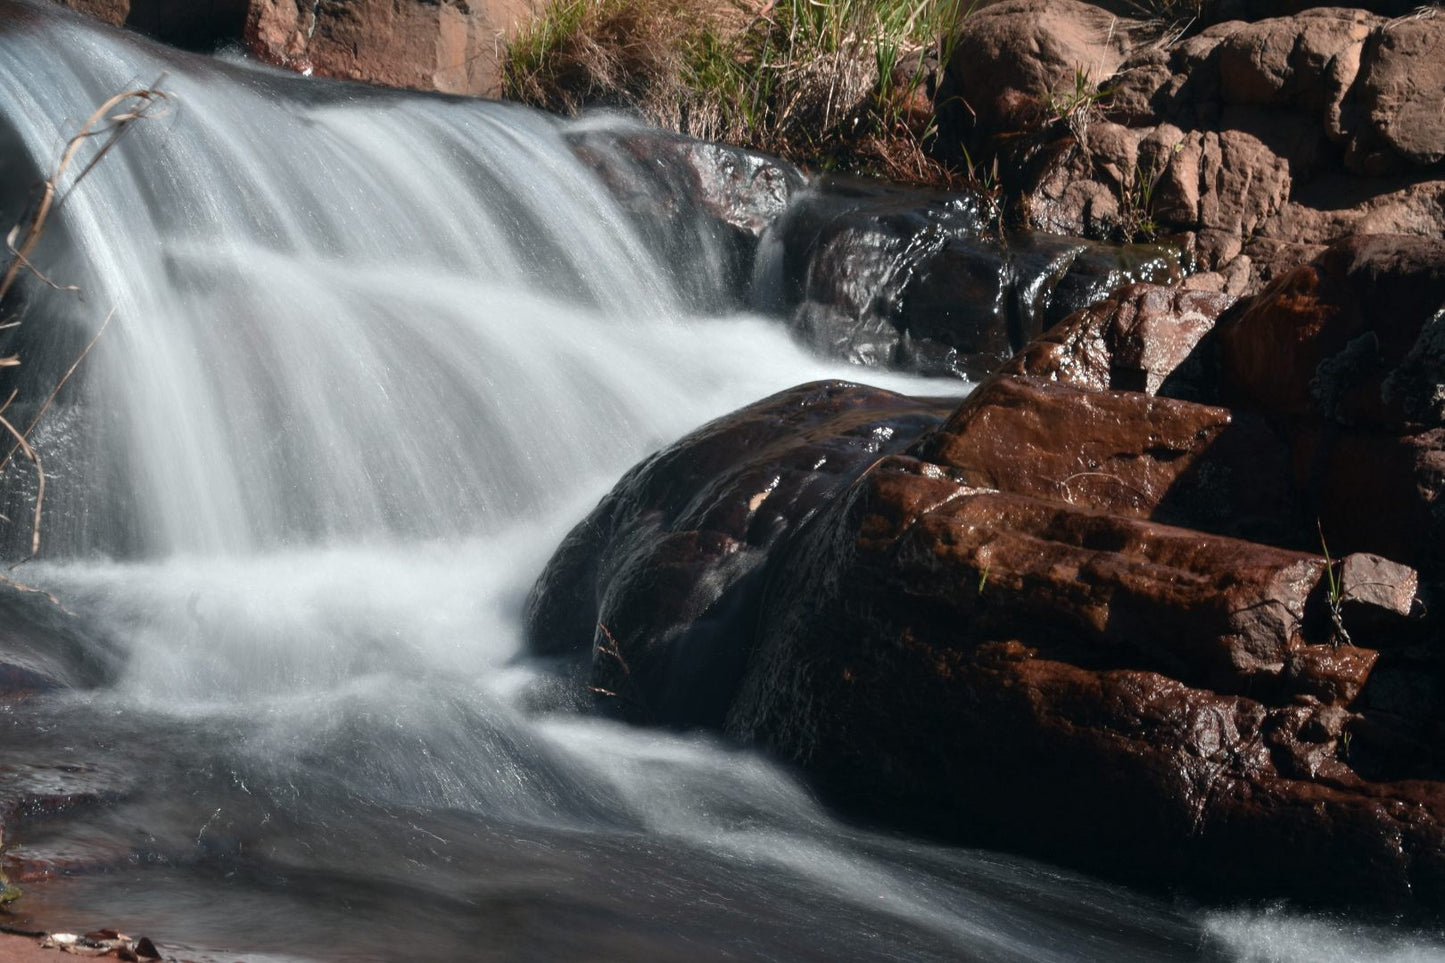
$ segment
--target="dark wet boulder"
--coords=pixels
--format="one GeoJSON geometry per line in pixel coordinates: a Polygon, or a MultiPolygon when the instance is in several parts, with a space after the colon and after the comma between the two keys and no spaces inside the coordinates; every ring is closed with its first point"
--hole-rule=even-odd
{"type": "Polygon", "coordinates": [[[806,182],[801,172],[789,162],[748,150],[688,138],[613,120],[605,124],[594,122],[572,129],[566,136],[574,154],[596,173],[649,246],[664,263],[688,266],[678,279],[700,308],[715,310],[741,305],[747,296],[760,240],[806,182]]]}
{"type": "Polygon", "coordinates": [[[1227,897],[1288,893],[1305,899],[1400,904],[1445,898],[1445,788],[1439,783],[1369,783],[1348,766],[1350,704],[1368,675],[1375,654],[1306,631],[1302,611],[1320,589],[1324,560],[967,486],[925,463],[895,458],[882,463],[810,525],[810,538],[792,540],[766,600],[752,662],[728,722],[734,736],[767,745],[803,766],[845,805],[962,839],[1009,846],[1128,877],[1227,897]]]}
{"type": "Polygon", "coordinates": [[[120,668],[121,657],[109,641],[47,594],[6,581],[0,584],[0,700],[64,688],[91,688],[112,680],[120,668]]]}
{"type": "MultiPolygon", "coordinates": [[[[1437,248],[1420,238],[1359,238],[1330,252],[1296,280],[1249,299],[1139,285],[1067,318],[911,443],[854,458],[846,477],[816,488],[799,512],[740,549],[742,579],[697,564],[700,524],[664,529],[595,515],[553,562],[586,578],[545,579],[534,598],[533,627],[578,618],[574,644],[594,687],[614,691],[622,658],[643,660],[649,698],[708,705],[707,717],[672,714],[667,721],[714,726],[796,764],[832,802],[867,818],[983,845],[1000,846],[1211,899],[1266,897],[1437,912],[1445,905],[1445,656],[1440,649],[1445,574],[1439,493],[1445,489],[1445,427],[1427,427],[1387,401],[1389,383],[1428,413],[1436,393],[1437,248]],[[745,585],[746,605],[675,606],[678,585],[745,585]],[[656,671],[656,653],[684,660],[691,625],[732,661],[656,671]],[[616,636],[585,625],[615,591],[645,630],[616,636]],[[1373,352],[1360,368],[1331,362],[1365,336],[1373,352]],[[1354,404],[1322,403],[1320,385],[1354,404]]],[[[761,490],[750,458],[703,435],[668,454],[681,467],[666,495],[694,518],[747,519],[761,490]]],[[[744,421],[764,415],[768,464],[795,450],[806,465],[828,420],[791,422],[749,408],[744,421]]]]}
{"type": "Polygon", "coordinates": [[[800,196],[775,228],[779,262],[775,283],[764,289],[762,307],[789,316],[798,336],[818,350],[862,364],[981,379],[1050,325],[1129,282],[1177,280],[1183,273],[1177,252],[1165,246],[1108,244],[1038,233],[1002,231],[980,196],[916,191],[826,180],[800,196]]]}
{"type": "Polygon", "coordinates": [[[760,590],[766,582],[770,549],[878,458],[898,450],[941,421],[950,406],[847,383],[825,382],[791,389],[709,424],[633,469],[563,543],[535,587],[528,603],[527,635],[533,652],[554,656],[584,656],[588,683],[609,707],[635,719],[682,725],[721,725],[749,652],[744,628],[755,618],[760,590]]]}

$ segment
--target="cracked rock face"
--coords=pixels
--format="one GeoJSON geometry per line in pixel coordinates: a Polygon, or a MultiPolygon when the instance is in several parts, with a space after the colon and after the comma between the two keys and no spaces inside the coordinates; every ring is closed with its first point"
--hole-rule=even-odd
{"type": "Polygon", "coordinates": [[[1011,1],[960,20],[955,58],[946,70],[937,102],[944,143],[963,143],[974,160],[996,157],[1028,223],[1041,229],[1091,237],[1134,235],[1145,225],[1186,245],[1206,272],[1219,272],[1214,286],[1236,294],[1255,291],[1353,232],[1440,236],[1445,210],[1441,165],[1445,160],[1445,77],[1445,19],[1432,9],[1381,2],[1358,9],[1295,4],[1206,4],[1201,28],[1182,39],[1121,18],[1114,32],[1097,33],[1102,6],[1050,5],[1049,16],[1030,16],[1027,3],[1011,1]],[[1078,73],[1089,62],[1105,72],[1078,73]]]}

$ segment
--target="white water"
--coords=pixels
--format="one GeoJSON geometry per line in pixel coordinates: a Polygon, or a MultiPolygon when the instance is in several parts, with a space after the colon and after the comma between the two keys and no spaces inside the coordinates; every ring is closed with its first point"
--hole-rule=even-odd
{"type": "MultiPolygon", "coordinates": [[[[122,802],[55,842],[155,866],[129,886],[75,884],[39,907],[58,916],[83,911],[147,922],[162,937],[292,957],[395,958],[395,946],[517,957],[1040,960],[1277,959],[1338,943],[1330,925],[1283,915],[1190,917],[1114,888],[1019,861],[874,836],[837,825],[792,778],[754,756],[696,737],[641,732],[535,708],[555,699],[545,675],[518,659],[521,598],[562,534],[629,464],[709,418],[801,381],[850,373],[807,356],[767,319],[687,317],[668,266],[656,264],[604,191],[565,149],[554,122],[515,108],[419,97],[382,96],[169,54],[57,16],[41,29],[0,32],[0,90],[29,154],[43,164],[107,94],[168,73],[169,113],[136,129],[67,206],[63,219],[88,291],[84,304],[45,294],[35,315],[75,327],[80,344],[112,307],[116,316],[87,365],[81,404],[47,425],[57,464],[82,466],[56,479],[80,489],[45,527],[50,559],[25,570],[122,653],[118,678],[102,692],[53,698],[7,736],[12,756],[31,738],[51,760],[114,775],[122,802]],[[483,936],[477,926],[496,890],[513,902],[483,936]],[[382,890],[381,910],[353,915],[370,886],[382,890]],[[293,929],[279,941],[259,921],[280,919],[293,929]]],[[[1361,929],[1353,948],[1391,960],[1439,958],[1427,937],[1361,929]]]]}

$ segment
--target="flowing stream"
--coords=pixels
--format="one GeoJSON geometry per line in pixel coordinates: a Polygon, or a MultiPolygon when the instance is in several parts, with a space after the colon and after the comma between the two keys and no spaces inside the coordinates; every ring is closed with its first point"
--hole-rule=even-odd
{"type": "MultiPolygon", "coordinates": [[[[657,263],[635,227],[567,148],[559,122],[514,106],[366,90],[173,51],[33,5],[2,0],[0,26],[4,190],[51,167],[68,137],[107,96],[164,77],[167,111],[135,126],[68,200],[36,260],[85,296],[30,285],[22,329],[8,335],[28,358],[16,412],[37,400],[113,311],[94,353],[35,436],[50,473],[44,557],[16,574],[64,603],[69,651],[95,684],[0,705],[0,799],[27,805],[9,844],[11,866],[56,879],[28,887],[14,914],[46,929],[119,924],[196,959],[385,960],[428,957],[522,960],[1440,960],[1438,936],[1267,907],[1205,913],[1023,860],[867,832],[835,821],[793,777],[756,755],[702,736],[640,731],[567,713],[561,683],[519,656],[521,599],[560,537],[631,463],[710,418],[804,380],[858,374],[806,354],[775,321],[751,316],[698,316],[680,294],[683,266],[657,263]]],[[[49,602],[16,593],[5,605],[41,626],[49,602]]],[[[941,385],[883,377],[885,386],[939,393],[941,385]]],[[[5,484],[24,488],[27,465],[14,465],[5,484]]]]}

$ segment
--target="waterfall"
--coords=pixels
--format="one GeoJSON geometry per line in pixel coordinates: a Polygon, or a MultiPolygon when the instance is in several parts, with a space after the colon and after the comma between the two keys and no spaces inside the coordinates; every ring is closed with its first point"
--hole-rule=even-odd
{"type": "MultiPolygon", "coordinates": [[[[22,824],[17,843],[32,862],[107,867],[107,873],[34,888],[20,905],[42,922],[126,922],[199,949],[305,959],[394,959],[420,950],[476,958],[1156,960],[1247,956],[1266,940],[1303,931],[1321,952],[1336,938],[1331,923],[1193,917],[1165,904],[1027,862],[884,837],[837,823],[786,773],[765,760],[692,734],[642,732],[569,715],[553,678],[518,658],[521,597],[558,539],[629,464],[709,418],[801,381],[856,373],[812,357],[766,317],[697,315],[689,264],[663,264],[594,174],[567,148],[567,124],[512,105],[386,92],[284,75],[240,60],[181,54],[30,2],[0,0],[1,193],[13,197],[108,95],[162,78],[167,111],[133,126],[68,201],[42,250],[44,267],[85,296],[29,285],[13,344],[27,360],[18,382],[31,409],[109,315],[113,320],[35,437],[50,474],[44,558],[21,572],[64,604],[102,673],[98,687],[25,702],[0,731],[0,798],[92,798],[71,820],[22,824]]],[[[49,605],[31,596],[6,597],[12,609],[49,605]]],[[[27,466],[14,465],[5,481],[24,488],[27,466]]]]}

